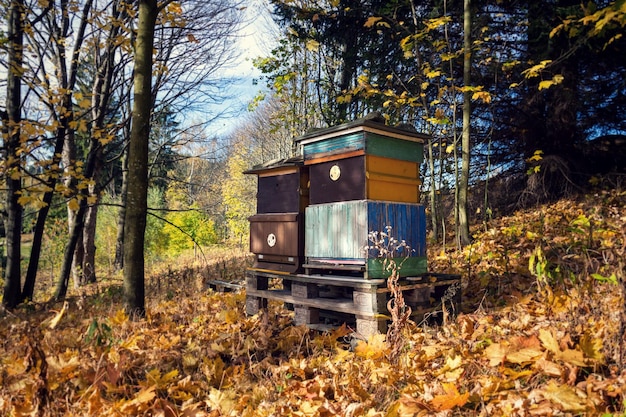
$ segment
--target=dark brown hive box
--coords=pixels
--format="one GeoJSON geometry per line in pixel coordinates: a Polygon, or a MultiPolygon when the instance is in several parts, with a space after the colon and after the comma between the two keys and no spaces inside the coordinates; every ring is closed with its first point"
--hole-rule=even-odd
{"type": "Polygon", "coordinates": [[[308,168],[304,166],[302,157],[272,161],[245,172],[247,174],[254,174],[258,176],[257,202],[257,214],[250,217],[250,249],[256,256],[255,268],[259,268],[293,273],[299,271],[303,262],[304,246],[304,211],[308,203],[308,168]]]}

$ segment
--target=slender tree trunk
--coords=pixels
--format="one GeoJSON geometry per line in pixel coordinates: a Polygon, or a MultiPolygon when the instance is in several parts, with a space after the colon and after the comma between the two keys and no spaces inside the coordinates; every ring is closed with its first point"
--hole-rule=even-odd
{"type": "Polygon", "coordinates": [[[148,173],[148,143],[150,131],[150,118],[152,107],[152,92],[151,94],[154,33],[158,9],[156,0],[139,0],[137,35],[135,46],[134,93],[131,133],[128,156],[128,184],[124,236],[124,302],[127,313],[132,317],[136,318],[145,316],[145,293],[144,246],[147,209],[148,173]]]}
{"type": "MultiPolygon", "coordinates": [[[[81,284],[94,283],[96,282],[95,258],[96,252],[95,237],[96,233],[99,196],[98,187],[94,185],[89,185],[89,196],[94,199],[88,207],[83,227],[82,240],[83,255],[82,264],[82,280],[81,284]]],[[[100,148],[95,160],[94,178],[98,178],[102,167],[101,160],[102,153],[100,148]]]]}
{"type": "MultiPolygon", "coordinates": [[[[460,181],[458,185],[459,191],[459,221],[458,225],[459,241],[462,246],[468,245],[471,241],[469,228],[468,203],[469,174],[471,150],[470,146],[471,104],[471,92],[466,90],[463,95],[464,99],[463,110],[462,151],[462,159],[460,181]]],[[[464,0],[464,58],[463,77],[464,87],[469,87],[471,83],[471,21],[470,0],[464,0]]]]}
{"type": "MultiPolygon", "coordinates": [[[[92,135],[100,132],[103,137],[107,135],[104,120],[110,105],[112,82],[115,71],[115,58],[118,47],[112,42],[108,42],[103,54],[97,53],[98,69],[92,88],[92,135]]],[[[97,225],[97,216],[100,199],[100,185],[96,181],[89,189],[90,197],[95,200],[89,207],[86,216],[82,239],[83,257],[82,263],[83,283],[91,283],[96,282],[95,260],[96,256],[95,236],[97,225]]],[[[101,145],[97,150],[95,161],[94,174],[95,179],[99,178],[102,167],[102,160],[103,150],[101,145]]],[[[116,39],[119,35],[120,25],[112,25],[107,39],[116,39]]],[[[119,19],[120,15],[117,2],[112,2],[112,18],[119,19]]]]}
{"type": "MultiPolygon", "coordinates": [[[[83,239],[84,225],[84,220],[86,216],[86,212],[81,222],[78,237],[77,243],[74,248],[74,252],[72,256],[71,263],[71,274],[73,278],[74,283],[74,287],[77,288],[84,284],[84,279],[83,262],[85,254],[84,253],[84,248],[82,244],[83,239]]],[[[77,220],[76,216],[77,212],[75,212],[72,221],[72,225],[70,225],[70,233],[72,233],[72,227],[75,227],[77,224],[77,220]]]]}
{"type": "Polygon", "coordinates": [[[125,223],[127,194],[128,178],[127,172],[128,172],[127,156],[125,154],[122,158],[122,182],[120,196],[121,203],[118,216],[117,231],[115,250],[115,267],[118,271],[123,269],[124,263],[124,256],[123,252],[124,248],[124,227],[125,223]]]}
{"type": "Polygon", "coordinates": [[[95,266],[95,256],[96,252],[95,237],[95,233],[97,222],[98,204],[96,203],[88,207],[83,228],[82,240],[83,252],[82,277],[83,279],[82,284],[95,283],[97,280],[95,266]]]}
{"type": "MultiPolygon", "coordinates": [[[[72,267],[72,261],[74,252],[82,234],[84,221],[88,206],[87,192],[83,191],[79,197],[79,208],[73,215],[74,219],[70,227],[69,240],[64,253],[64,257],[61,272],[58,281],[54,299],[57,301],[64,299],[66,295],[72,267]]],[[[98,152],[100,146],[98,140],[91,138],[85,171],[85,178],[90,179],[94,179],[94,174],[98,152]]]]}
{"type": "Polygon", "coordinates": [[[3,124],[6,134],[5,150],[6,172],[5,176],[6,188],[6,210],[7,214],[5,227],[6,233],[7,261],[4,280],[3,305],[9,308],[14,308],[19,303],[21,295],[21,270],[20,266],[21,250],[22,207],[18,201],[21,185],[20,159],[19,154],[20,143],[21,105],[21,82],[23,55],[24,5],[22,0],[13,0],[10,5],[7,31],[8,45],[8,62],[6,102],[6,119],[3,124]]]}
{"type": "Polygon", "coordinates": [[[86,210],[86,203],[84,207],[82,200],[74,217],[74,220],[70,228],[69,239],[68,243],[65,249],[61,271],[59,278],[57,282],[57,286],[54,297],[54,300],[59,301],[64,299],[67,293],[68,285],[72,267],[72,261],[74,257],[74,252],[80,237],[82,230],[82,220],[84,217],[84,213],[86,210]],[[78,224],[79,220],[81,224],[78,224]]]}
{"type": "MultiPolygon", "coordinates": [[[[50,175],[47,184],[49,190],[44,193],[43,199],[44,206],[40,209],[38,213],[33,235],[33,240],[29,262],[24,285],[21,296],[21,302],[29,299],[33,299],[38,265],[41,254],[42,242],[45,229],[45,224],[53,198],[57,175],[50,175]]],[[[65,129],[59,129],[53,156],[53,165],[58,166],[61,160],[60,155],[63,148],[65,133],[65,129]]]]}
{"type": "Polygon", "coordinates": [[[430,186],[429,195],[431,214],[431,222],[433,233],[433,238],[436,243],[439,239],[439,220],[437,200],[437,194],[436,181],[434,157],[432,139],[428,139],[427,146],[428,154],[427,156],[428,160],[428,164],[430,175],[430,186]]]}

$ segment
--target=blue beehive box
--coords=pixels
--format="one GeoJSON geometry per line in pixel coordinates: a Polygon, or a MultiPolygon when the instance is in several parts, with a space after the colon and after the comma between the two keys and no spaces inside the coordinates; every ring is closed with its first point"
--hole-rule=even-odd
{"type": "Polygon", "coordinates": [[[399,241],[404,240],[411,250],[389,255],[400,267],[398,275],[402,277],[419,275],[427,272],[426,247],[426,220],[424,208],[421,204],[412,204],[366,200],[351,201],[312,205],[306,208],[305,225],[305,256],[308,268],[332,269],[336,267],[351,267],[355,270],[364,271],[365,278],[383,278],[388,276],[389,272],[384,270],[379,251],[365,248],[371,245],[368,238],[370,232],[387,232],[387,227],[392,226],[388,234],[399,241]]]}

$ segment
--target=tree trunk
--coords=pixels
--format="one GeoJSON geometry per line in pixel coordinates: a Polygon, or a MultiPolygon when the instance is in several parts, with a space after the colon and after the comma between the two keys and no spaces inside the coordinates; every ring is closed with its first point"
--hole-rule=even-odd
{"type": "MultiPolygon", "coordinates": [[[[105,132],[105,116],[109,109],[112,92],[112,81],[115,71],[115,58],[117,47],[114,42],[108,42],[106,50],[99,58],[98,69],[92,88],[92,136],[97,132],[105,132]]],[[[89,188],[90,197],[94,199],[93,204],[89,205],[83,230],[82,246],[83,250],[82,269],[83,277],[82,283],[96,283],[95,259],[96,255],[95,237],[97,225],[97,216],[100,199],[100,190],[101,184],[95,182],[89,188]]],[[[94,179],[99,178],[103,165],[103,148],[99,145],[95,158],[94,179]]],[[[112,40],[119,36],[120,27],[113,24],[107,37],[112,40]]],[[[116,2],[113,2],[112,18],[118,19],[120,15],[116,2]]]]}
{"type": "MultiPolygon", "coordinates": [[[[89,185],[89,195],[95,199],[88,207],[83,227],[82,240],[83,255],[82,264],[82,279],[81,284],[94,283],[97,281],[96,276],[95,263],[96,247],[95,242],[99,196],[98,187],[94,185],[89,185]]],[[[94,178],[98,178],[101,170],[101,156],[102,152],[99,151],[95,161],[96,166],[94,170],[94,178]]]]}
{"type": "MultiPolygon", "coordinates": [[[[85,214],[80,222],[80,228],[78,232],[77,242],[75,246],[71,261],[71,274],[73,278],[74,282],[74,287],[77,288],[84,284],[84,273],[83,269],[84,251],[83,245],[82,245],[85,214]]],[[[70,233],[72,233],[72,225],[75,227],[78,223],[78,219],[76,217],[76,213],[74,213],[71,226],[70,224],[70,233]]]]}
{"type": "MultiPolygon", "coordinates": [[[[49,191],[44,192],[43,200],[44,206],[39,210],[33,234],[33,240],[29,262],[24,285],[21,296],[21,302],[29,299],[33,300],[34,290],[39,261],[41,254],[41,250],[46,221],[52,201],[54,193],[54,189],[57,182],[57,175],[50,175],[47,184],[49,191]]],[[[63,148],[65,133],[65,129],[61,128],[57,131],[57,136],[53,159],[53,165],[59,166],[61,158],[60,157],[63,148]]]]}
{"type": "Polygon", "coordinates": [[[21,80],[23,56],[24,12],[25,14],[23,0],[13,0],[10,5],[7,31],[8,47],[8,60],[6,106],[6,117],[2,126],[6,131],[5,150],[6,172],[5,176],[6,188],[6,210],[7,214],[5,228],[6,232],[7,262],[4,280],[3,305],[9,308],[14,308],[19,303],[21,295],[21,270],[20,266],[21,256],[21,234],[23,209],[18,200],[21,189],[21,179],[19,149],[20,145],[21,103],[21,80]]]}
{"type": "Polygon", "coordinates": [[[431,223],[433,234],[433,238],[436,243],[439,239],[439,215],[437,201],[437,194],[436,181],[434,157],[433,146],[432,139],[429,139],[427,145],[428,155],[427,153],[429,171],[430,173],[430,186],[429,195],[431,214],[431,223]]]}
{"type": "MultiPolygon", "coordinates": [[[[459,221],[458,225],[459,241],[462,246],[468,245],[471,241],[469,227],[468,204],[468,195],[470,163],[470,141],[471,91],[465,90],[463,96],[464,100],[463,107],[463,119],[461,169],[460,181],[458,185],[459,191],[459,221]]],[[[469,87],[471,83],[471,23],[470,0],[464,0],[464,48],[463,81],[465,89],[469,87]]]]}
{"type": "Polygon", "coordinates": [[[96,277],[95,262],[96,247],[95,242],[95,232],[97,224],[97,220],[98,204],[96,203],[88,207],[83,228],[82,239],[83,254],[82,273],[82,280],[81,284],[95,283],[97,281],[96,277]]]}
{"type": "MultiPolygon", "coordinates": [[[[64,253],[64,257],[61,272],[58,280],[54,298],[57,301],[64,299],[66,295],[72,267],[72,261],[74,257],[74,252],[82,234],[84,221],[88,206],[87,192],[83,191],[79,196],[79,208],[73,215],[73,221],[70,228],[69,240],[64,253]]],[[[94,174],[98,152],[100,146],[98,140],[91,138],[85,171],[85,179],[94,179],[94,174]]]]}
{"type": "Polygon", "coordinates": [[[145,313],[144,262],[144,245],[147,209],[148,173],[148,143],[150,131],[150,117],[153,103],[151,90],[152,78],[152,54],[154,42],[154,33],[158,9],[156,0],[139,0],[137,35],[135,46],[134,87],[134,99],[131,123],[131,134],[128,152],[128,184],[124,236],[124,298],[125,308],[130,317],[136,318],[143,317],[145,313]]]}
{"type": "Polygon", "coordinates": [[[124,256],[123,252],[124,248],[124,227],[125,223],[127,194],[128,178],[127,172],[128,170],[127,157],[125,154],[122,158],[122,181],[120,197],[121,202],[118,217],[116,242],[115,251],[115,269],[118,271],[123,269],[124,265],[124,256]]]}
{"type": "Polygon", "coordinates": [[[57,287],[54,296],[54,300],[59,301],[64,299],[67,293],[69,278],[72,268],[72,261],[74,258],[74,252],[80,237],[82,230],[82,222],[86,208],[81,201],[79,208],[74,217],[74,221],[70,227],[69,240],[64,252],[64,256],[60,275],[57,283],[57,287]],[[79,220],[81,224],[78,224],[79,220]]]}

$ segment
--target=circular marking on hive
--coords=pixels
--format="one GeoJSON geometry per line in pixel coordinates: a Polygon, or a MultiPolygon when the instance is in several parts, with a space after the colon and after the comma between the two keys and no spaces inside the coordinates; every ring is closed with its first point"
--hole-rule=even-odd
{"type": "Polygon", "coordinates": [[[267,237],[267,242],[270,247],[271,247],[275,246],[276,242],[276,237],[273,233],[269,233],[267,237]]]}
{"type": "Polygon", "coordinates": [[[339,166],[337,165],[333,165],[330,169],[330,179],[333,181],[337,181],[339,178],[341,174],[341,171],[339,166]]]}

